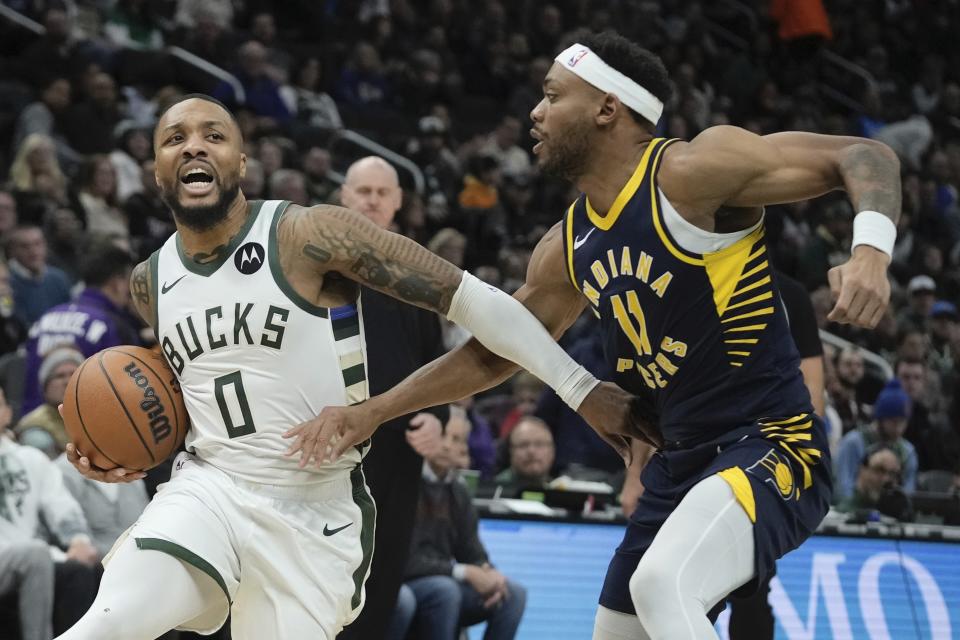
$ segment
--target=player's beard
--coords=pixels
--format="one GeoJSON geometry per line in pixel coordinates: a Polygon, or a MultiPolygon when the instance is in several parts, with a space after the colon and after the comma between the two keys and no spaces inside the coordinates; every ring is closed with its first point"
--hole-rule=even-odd
{"type": "Polygon", "coordinates": [[[573,123],[568,130],[556,135],[551,135],[545,144],[548,153],[544,154],[541,163],[541,168],[546,173],[572,181],[584,174],[588,165],[591,148],[590,139],[591,124],[585,121],[573,123]]]}
{"type": "Polygon", "coordinates": [[[211,229],[227,217],[229,209],[239,192],[239,181],[235,180],[230,184],[223,185],[219,190],[219,198],[211,205],[183,206],[177,197],[176,188],[171,192],[165,189],[161,189],[161,198],[170,208],[177,222],[184,225],[194,231],[201,232],[211,229]]]}

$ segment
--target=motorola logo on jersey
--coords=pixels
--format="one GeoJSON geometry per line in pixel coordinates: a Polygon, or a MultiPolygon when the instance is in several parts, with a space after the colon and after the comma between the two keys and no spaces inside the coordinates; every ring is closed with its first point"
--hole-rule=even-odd
{"type": "Polygon", "coordinates": [[[246,275],[250,275],[258,271],[263,265],[265,257],[265,251],[263,246],[256,242],[250,242],[241,246],[236,252],[234,256],[235,265],[238,271],[246,275]]]}

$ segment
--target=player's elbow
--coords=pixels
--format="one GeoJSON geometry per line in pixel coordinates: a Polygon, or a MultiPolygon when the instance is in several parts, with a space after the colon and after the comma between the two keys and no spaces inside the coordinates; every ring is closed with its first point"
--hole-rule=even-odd
{"type": "Polygon", "coordinates": [[[845,150],[844,157],[861,163],[864,159],[869,158],[874,165],[883,165],[889,171],[899,175],[900,169],[900,160],[898,155],[890,146],[883,142],[867,138],[858,138],[856,142],[845,150]]]}

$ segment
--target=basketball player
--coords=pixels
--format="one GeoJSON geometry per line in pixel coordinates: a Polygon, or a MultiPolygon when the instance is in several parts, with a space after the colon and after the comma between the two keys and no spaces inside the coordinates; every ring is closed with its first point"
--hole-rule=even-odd
{"type": "MultiPolygon", "coordinates": [[[[593,633],[596,639],[715,639],[708,613],[733,590],[768,573],[776,559],[804,542],[827,512],[831,490],[829,455],[823,425],[814,415],[764,246],[763,205],[808,199],[843,188],[857,210],[851,259],[828,274],[837,300],[829,319],[865,327],[875,327],[889,300],[887,274],[900,207],[898,160],[889,148],[870,140],[792,132],[758,136],[733,126],[711,127],[689,142],[655,138],[654,131],[669,93],[668,74],[656,56],[614,33],[589,36],[560,54],[544,80],[544,99],[532,110],[534,149],[542,169],[571,179],[583,193],[535,249],[525,286],[515,295],[558,336],[584,307],[599,317],[606,353],[617,383],[647,400],[664,441],[642,473],[643,494],[607,572],[593,633]]],[[[329,409],[299,428],[322,450],[337,436],[332,457],[355,441],[362,441],[382,421],[435,403],[452,401],[494,385],[516,370],[473,341],[422,369],[387,393],[356,407],[329,409]]]]}
{"type": "MultiPolygon", "coordinates": [[[[537,372],[593,425],[621,425],[627,431],[629,394],[611,384],[600,384],[562,352],[539,322],[511,297],[483,284],[409,240],[384,231],[355,211],[327,206],[305,208],[278,201],[248,202],[238,188],[245,166],[240,128],[220,102],[194,94],[174,104],[161,116],[154,134],[157,184],[175,218],[177,233],[131,274],[131,290],[140,314],[153,326],[162,350],[180,383],[192,426],[172,477],[105,560],[106,570],[94,605],[62,640],[149,640],[175,627],[207,634],[219,628],[232,609],[232,636],[237,640],[272,638],[333,638],[360,610],[372,550],[374,509],[359,465],[367,444],[358,445],[331,464],[307,455],[298,460],[284,455],[289,443],[281,435],[327,406],[363,402],[367,396],[364,334],[359,309],[336,310],[355,301],[358,284],[447,315],[504,355],[537,372]],[[501,332],[503,318],[508,318],[512,332],[501,332]]],[[[73,445],[68,456],[85,476],[111,482],[143,476],[125,469],[96,470],[73,445]]]]}

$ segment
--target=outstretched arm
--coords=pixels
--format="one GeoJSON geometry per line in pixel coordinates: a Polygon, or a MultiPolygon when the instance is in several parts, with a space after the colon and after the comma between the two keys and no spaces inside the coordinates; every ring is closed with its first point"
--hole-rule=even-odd
{"type": "Polygon", "coordinates": [[[750,207],[809,199],[837,189],[845,189],[858,214],[854,223],[853,255],[850,261],[829,271],[829,277],[836,304],[829,317],[833,321],[848,323],[871,328],[877,324],[889,301],[890,289],[886,274],[892,251],[901,205],[899,162],[894,152],[880,142],[860,138],[789,132],[758,136],[737,127],[720,126],[708,129],[689,142],[667,152],[659,179],[660,185],[678,210],[696,224],[704,224],[721,206],[750,207]]]}
{"type": "MultiPolygon", "coordinates": [[[[521,367],[495,354],[474,338],[458,349],[426,365],[389,391],[362,404],[347,408],[328,408],[317,418],[288,432],[288,437],[298,437],[289,453],[304,450],[302,463],[314,455],[334,458],[351,446],[368,438],[379,424],[398,416],[414,412],[426,407],[457,400],[498,384],[521,367]]],[[[528,281],[514,296],[545,328],[554,338],[559,337],[582,312],[586,302],[566,278],[561,237],[559,224],[544,237],[535,251],[528,271],[528,281]]],[[[638,424],[631,396],[613,384],[603,383],[592,389],[577,410],[597,432],[626,457],[629,457],[628,444],[619,434],[627,433],[638,438],[659,439],[650,423],[638,424]]],[[[511,313],[486,319],[495,323],[497,332],[503,336],[523,336],[520,313],[511,313]]],[[[483,309],[475,309],[476,314],[484,314],[483,309]]],[[[552,348],[560,348],[551,340],[552,348]]]]}

